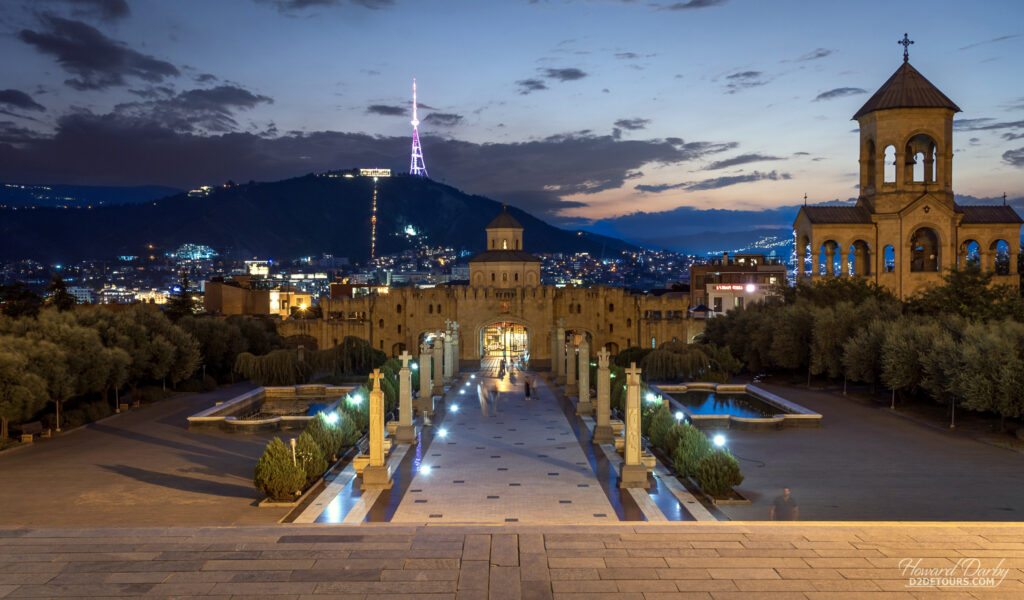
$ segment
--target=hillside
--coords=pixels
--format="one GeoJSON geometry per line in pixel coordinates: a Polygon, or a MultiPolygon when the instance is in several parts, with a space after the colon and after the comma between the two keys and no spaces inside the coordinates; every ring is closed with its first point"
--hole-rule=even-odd
{"type": "Polygon", "coordinates": [[[0,206],[13,207],[104,206],[149,202],[180,193],[181,190],[163,186],[141,186],[125,187],[103,186],[49,185],[10,183],[0,183],[0,206]]]}
{"type": "MultiPolygon", "coordinates": [[[[209,245],[220,253],[235,258],[255,257],[284,259],[328,253],[362,262],[368,257],[370,242],[370,217],[373,183],[368,177],[343,178],[310,175],[276,182],[243,184],[216,190],[207,197],[190,197],[180,194],[147,204],[72,209],[40,208],[32,210],[0,209],[0,258],[8,260],[31,258],[47,263],[145,253],[149,244],[168,250],[189,242],[209,245]]],[[[484,247],[484,227],[501,209],[500,203],[425,179],[399,176],[379,180],[377,253],[381,255],[398,252],[411,247],[404,230],[410,225],[432,245],[442,245],[476,252],[484,247]]],[[[589,252],[596,255],[635,247],[617,239],[555,228],[512,206],[508,211],[523,224],[525,249],[534,252],[589,252]]]]}

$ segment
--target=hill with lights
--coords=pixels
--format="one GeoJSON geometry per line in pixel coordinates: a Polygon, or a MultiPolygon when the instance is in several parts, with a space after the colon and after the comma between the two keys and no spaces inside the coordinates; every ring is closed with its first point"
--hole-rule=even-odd
{"type": "MultiPolygon", "coordinates": [[[[226,257],[287,259],[328,253],[362,263],[369,256],[373,178],[306,175],[276,182],[242,184],[215,188],[204,196],[178,194],[145,204],[71,208],[0,209],[0,259],[13,260],[28,258],[50,263],[150,253],[149,246],[168,251],[188,242],[209,245],[226,257]]],[[[379,179],[377,186],[377,255],[388,255],[423,245],[450,247],[475,252],[484,248],[484,226],[499,213],[502,204],[428,179],[403,175],[379,179]]],[[[599,257],[637,248],[620,240],[589,233],[563,230],[552,226],[512,206],[507,210],[523,224],[526,250],[533,252],[587,252],[599,257]]]]}

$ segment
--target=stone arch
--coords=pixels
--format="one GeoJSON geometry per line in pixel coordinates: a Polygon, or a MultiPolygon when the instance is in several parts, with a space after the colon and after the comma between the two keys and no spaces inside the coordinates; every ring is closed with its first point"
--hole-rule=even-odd
{"type": "Polygon", "coordinates": [[[537,275],[531,271],[526,273],[526,285],[537,285],[537,275]]]}
{"type": "Polygon", "coordinates": [[[613,342],[608,342],[603,346],[608,350],[609,354],[613,356],[619,354],[619,347],[617,343],[613,342]]]}
{"type": "Polygon", "coordinates": [[[856,239],[849,247],[849,256],[852,263],[852,271],[855,276],[868,276],[872,274],[871,264],[872,254],[870,243],[862,239],[856,239]]]}
{"type": "Polygon", "coordinates": [[[795,250],[796,254],[795,275],[798,279],[805,277],[810,270],[812,275],[816,275],[813,271],[813,259],[817,251],[812,248],[810,236],[804,233],[795,232],[795,250]],[[812,267],[807,266],[810,259],[812,267]]]}
{"type": "Polygon", "coordinates": [[[392,352],[391,357],[397,357],[403,353],[406,349],[406,344],[401,342],[393,344],[392,348],[392,352]]]}
{"type": "Polygon", "coordinates": [[[911,253],[910,260],[910,272],[937,272],[941,270],[941,239],[937,229],[926,225],[919,227],[913,232],[908,241],[911,253]]]}
{"type": "Polygon", "coordinates": [[[928,133],[916,132],[909,136],[905,144],[904,157],[905,166],[904,181],[911,182],[930,183],[935,181],[935,161],[937,146],[934,137],[928,133]]]}
{"type": "Polygon", "coordinates": [[[865,179],[866,186],[877,187],[877,153],[874,139],[868,138],[862,150],[864,159],[865,179]]]}
{"type": "Polygon", "coordinates": [[[894,245],[889,244],[884,247],[883,251],[884,271],[887,272],[894,272],[896,267],[896,254],[894,245]]]}
{"type": "Polygon", "coordinates": [[[990,269],[994,271],[998,275],[1008,275],[1011,273],[1010,264],[1010,245],[1005,239],[995,239],[989,246],[989,253],[991,264],[990,269]]]}
{"type": "Polygon", "coordinates": [[[883,165],[883,183],[888,184],[894,184],[896,181],[896,146],[891,144],[884,148],[883,165]]]}
{"type": "Polygon", "coordinates": [[[828,239],[821,242],[817,249],[819,256],[819,272],[812,275],[838,276],[842,273],[841,254],[840,250],[842,247],[835,239],[828,239]]]}
{"type": "Polygon", "coordinates": [[[980,243],[976,240],[972,239],[965,239],[960,245],[958,252],[958,257],[957,264],[958,268],[965,268],[971,266],[981,266],[981,257],[982,255],[980,243]]]}
{"type": "Polygon", "coordinates": [[[536,329],[530,321],[519,318],[513,318],[509,317],[496,317],[487,319],[476,324],[473,328],[477,356],[484,357],[486,353],[484,337],[485,330],[489,327],[505,323],[509,323],[520,326],[525,329],[526,337],[526,348],[532,356],[534,353],[533,349],[538,340],[535,340],[535,333],[536,329]]]}

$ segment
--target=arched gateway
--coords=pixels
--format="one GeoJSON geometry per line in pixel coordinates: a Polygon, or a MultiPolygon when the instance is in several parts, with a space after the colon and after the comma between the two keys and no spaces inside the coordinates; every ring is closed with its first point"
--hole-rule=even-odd
{"type": "Polygon", "coordinates": [[[492,358],[503,358],[507,360],[524,360],[528,358],[529,348],[529,329],[521,323],[510,321],[498,321],[481,327],[479,338],[479,355],[481,359],[492,358]]]}

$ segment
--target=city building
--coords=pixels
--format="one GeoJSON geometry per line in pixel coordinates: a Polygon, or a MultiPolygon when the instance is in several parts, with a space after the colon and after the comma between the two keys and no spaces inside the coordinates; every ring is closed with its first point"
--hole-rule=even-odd
{"type": "Polygon", "coordinates": [[[961,206],[953,200],[953,115],[961,109],[912,66],[904,55],[904,62],[855,115],[860,130],[860,195],[855,206],[802,206],[794,223],[798,277],[847,276],[863,277],[887,288],[901,298],[912,296],[926,287],[941,282],[944,271],[976,263],[986,270],[995,270],[998,283],[1015,283],[1022,219],[1011,206],[961,206]]]}
{"type": "Polygon", "coordinates": [[[228,279],[219,277],[207,282],[205,286],[204,305],[206,312],[227,315],[241,314],[252,315],[275,315],[286,319],[297,311],[305,311],[312,306],[313,294],[300,291],[292,284],[276,285],[270,281],[248,275],[236,275],[228,279]]]}
{"type": "Polygon", "coordinates": [[[695,318],[720,315],[734,308],[741,308],[750,303],[760,301],[774,294],[776,286],[786,282],[787,266],[779,259],[767,257],[762,254],[736,254],[731,257],[727,252],[722,257],[713,259],[704,264],[693,264],[690,268],[690,308],[695,318]]]}
{"type": "Polygon", "coordinates": [[[468,285],[453,283],[426,288],[401,287],[357,297],[341,294],[320,299],[322,319],[291,320],[278,325],[281,335],[316,341],[318,348],[331,348],[349,335],[367,339],[374,347],[394,356],[405,350],[416,353],[422,341],[446,329],[449,322],[458,323],[460,360],[470,362],[489,356],[527,355],[536,367],[549,365],[559,325],[565,336],[585,336],[594,350],[604,345],[613,353],[630,346],[656,346],[668,341],[690,341],[703,327],[703,322],[687,319],[688,295],[681,292],[645,294],[611,286],[561,287],[540,283],[540,260],[525,250],[522,225],[504,209],[486,228],[486,249],[471,259],[468,285]]]}
{"type": "Polygon", "coordinates": [[[95,296],[95,291],[89,288],[78,286],[67,286],[67,292],[76,298],[76,302],[80,304],[89,304],[94,302],[95,296]]]}

